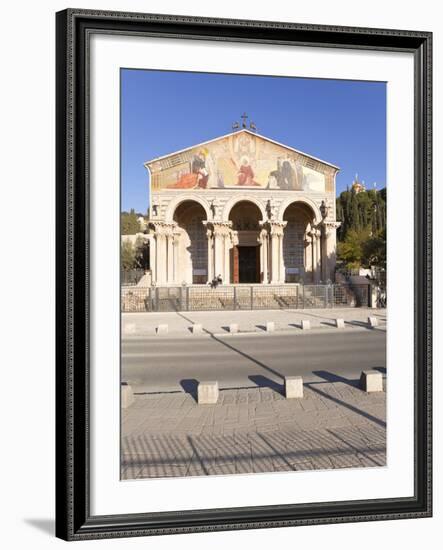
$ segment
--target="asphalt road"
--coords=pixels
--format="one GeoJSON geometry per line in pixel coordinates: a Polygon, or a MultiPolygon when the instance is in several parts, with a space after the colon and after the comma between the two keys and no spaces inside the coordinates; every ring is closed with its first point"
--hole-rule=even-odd
{"type": "Polygon", "coordinates": [[[290,334],[249,336],[199,337],[178,339],[169,337],[126,339],[122,345],[122,380],[131,384],[136,392],[147,392],[191,390],[198,380],[218,380],[220,388],[233,388],[281,385],[283,376],[302,375],[306,382],[326,380],[331,381],[340,377],[350,380],[358,379],[362,370],[373,368],[386,369],[386,331],[364,330],[352,332],[331,332],[294,337],[290,334]]]}

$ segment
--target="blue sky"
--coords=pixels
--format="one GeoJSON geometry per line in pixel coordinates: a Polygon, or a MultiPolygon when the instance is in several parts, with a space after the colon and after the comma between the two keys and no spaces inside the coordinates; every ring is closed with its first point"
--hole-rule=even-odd
{"type": "Polygon", "coordinates": [[[379,189],[386,185],[386,83],[374,82],[200,73],[121,69],[121,96],[122,210],[134,209],[145,214],[148,207],[148,173],[143,165],[145,161],[230,133],[233,121],[239,121],[242,113],[246,112],[257,127],[258,133],[341,167],[337,177],[337,195],[351,184],[355,174],[371,188],[375,181],[379,189]]]}

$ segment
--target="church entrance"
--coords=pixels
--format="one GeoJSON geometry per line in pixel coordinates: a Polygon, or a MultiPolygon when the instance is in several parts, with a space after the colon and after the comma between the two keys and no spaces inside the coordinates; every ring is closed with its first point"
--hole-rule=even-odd
{"type": "Polygon", "coordinates": [[[259,246],[238,246],[239,252],[238,256],[239,266],[239,283],[259,283],[259,246]]]}
{"type": "Polygon", "coordinates": [[[242,200],[235,204],[230,213],[229,218],[232,223],[232,227],[236,234],[238,244],[231,249],[231,282],[235,284],[241,283],[246,284],[253,284],[261,282],[260,265],[260,257],[259,234],[260,228],[259,221],[262,217],[259,208],[253,203],[246,200],[242,200]]]}
{"type": "Polygon", "coordinates": [[[232,252],[232,268],[233,273],[232,280],[234,284],[243,283],[250,284],[259,283],[260,281],[259,246],[235,246],[232,252]]]}

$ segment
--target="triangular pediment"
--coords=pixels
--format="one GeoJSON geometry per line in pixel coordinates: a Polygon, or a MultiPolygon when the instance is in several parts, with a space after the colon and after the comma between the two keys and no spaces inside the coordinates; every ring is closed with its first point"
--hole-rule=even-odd
{"type": "Polygon", "coordinates": [[[243,187],[294,190],[303,190],[308,186],[311,190],[325,191],[326,181],[330,181],[338,170],[336,166],[246,129],[237,131],[152,160],[145,163],[151,175],[151,185],[153,190],[174,189],[236,188],[243,187]]]}

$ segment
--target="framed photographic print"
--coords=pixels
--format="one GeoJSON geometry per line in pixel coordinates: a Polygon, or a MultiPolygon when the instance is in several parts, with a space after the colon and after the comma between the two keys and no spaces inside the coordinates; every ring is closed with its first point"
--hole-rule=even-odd
{"type": "Polygon", "coordinates": [[[57,480],[57,536],[69,540],[423,517],[431,516],[431,33],[69,9],[57,14],[57,480]]]}

